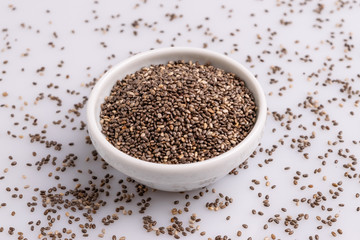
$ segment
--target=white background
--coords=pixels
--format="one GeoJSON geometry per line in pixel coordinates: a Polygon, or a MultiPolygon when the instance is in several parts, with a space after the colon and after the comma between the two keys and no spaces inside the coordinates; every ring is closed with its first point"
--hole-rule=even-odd
{"type": "MultiPolygon", "coordinates": [[[[183,208],[186,202],[183,193],[149,192],[144,197],[152,197],[151,205],[144,214],[139,214],[136,204],[143,198],[136,195],[134,184],[125,181],[130,193],[135,193],[136,197],[131,203],[114,203],[115,194],[122,188],[117,182],[125,176],[110,168],[103,170],[101,161],[92,159],[93,146],[85,144],[86,130],[79,130],[80,121],[85,121],[85,109],[81,109],[79,118],[67,111],[91,92],[86,84],[100,77],[105,70],[135,53],[171,45],[201,47],[206,43],[208,49],[226,54],[248,67],[257,77],[267,96],[269,111],[284,114],[288,107],[296,115],[302,114],[301,118],[293,121],[289,131],[269,114],[261,146],[265,151],[251,158],[247,169],[238,169],[238,175],[229,175],[207,189],[215,188],[218,193],[206,193],[199,201],[191,198],[201,190],[189,192],[191,204],[189,212],[177,216],[187,227],[189,216],[194,212],[201,218],[199,231],[181,239],[213,239],[219,235],[237,239],[236,232],[242,230],[242,239],[264,239],[274,234],[277,239],[308,239],[316,234],[322,239],[332,239],[331,232],[342,228],[343,235],[337,234],[337,239],[358,239],[360,215],[356,210],[360,203],[355,193],[360,192],[359,178],[349,179],[343,176],[345,172],[358,173],[358,166],[354,164],[354,172],[342,166],[353,162],[336,154],[339,149],[349,149],[347,155],[360,156],[359,120],[360,113],[356,103],[360,98],[357,92],[348,100],[348,94],[340,91],[343,85],[337,83],[322,85],[328,79],[348,82],[354,92],[360,89],[359,65],[360,5],[353,0],[342,6],[340,1],[237,1],[233,0],[221,1],[113,1],[55,1],[0,1],[0,122],[0,176],[6,176],[0,183],[0,203],[8,203],[0,209],[0,226],[4,227],[4,232],[0,234],[0,239],[17,239],[20,231],[29,239],[38,239],[39,226],[32,232],[27,222],[41,220],[44,227],[47,223],[39,194],[32,190],[37,187],[44,191],[60,183],[70,189],[80,182],[84,188],[93,175],[98,177],[98,181],[108,173],[115,176],[110,182],[111,197],[99,196],[108,203],[94,215],[95,230],[89,230],[90,239],[97,239],[102,228],[106,229],[104,239],[110,239],[114,235],[128,239],[172,239],[168,234],[156,237],[154,232],[147,233],[143,228],[142,217],[150,214],[157,223],[157,227],[170,225],[171,208],[183,208]],[[47,163],[39,172],[35,166],[29,167],[25,163],[34,163],[49,155],[58,157],[58,167],[69,152],[77,155],[76,166],[63,173],[56,171],[56,166],[47,163]],[[48,140],[54,140],[63,144],[63,149],[59,152],[38,143],[31,144],[29,134],[40,133],[46,123],[48,127],[46,135],[48,140]],[[207,210],[204,204],[215,200],[220,192],[234,199],[233,203],[225,209],[216,212],[207,210]],[[302,135],[310,136],[313,131],[316,135],[304,152],[309,153],[309,159],[290,147],[291,139],[297,139],[302,135]],[[130,216],[119,215],[120,219],[110,226],[103,226],[101,219],[121,205],[134,213],[130,216]],[[319,204],[333,211],[322,211],[320,207],[311,208],[307,203],[294,204],[293,198],[312,199],[319,190],[328,199],[319,204]],[[330,117],[330,122],[297,104],[304,102],[310,95],[330,117]],[[290,237],[285,231],[284,219],[288,216],[295,218],[301,213],[308,214],[310,219],[301,221],[290,237]],[[325,218],[338,214],[337,221],[331,226],[322,224],[315,217],[325,218]],[[38,197],[38,206],[33,214],[27,206],[33,195],[38,197]],[[270,223],[266,231],[262,226],[276,214],[280,214],[280,224],[270,223]],[[340,130],[345,142],[332,146],[328,146],[328,140],[334,143],[340,130]],[[48,98],[48,94],[62,98],[62,107],[58,106],[48,98]],[[292,183],[297,171],[308,174],[307,178],[300,177],[298,185],[292,183]],[[24,120],[26,113],[37,119],[38,127],[24,120]],[[264,149],[272,149],[272,145],[278,145],[277,150],[269,157],[264,149]],[[343,192],[339,192],[332,184],[342,181],[343,192]],[[270,207],[264,207],[263,202],[265,194],[269,195],[270,207]],[[354,45],[351,51],[345,52],[345,41],[354,45]],[[334,151],[322,160],[317,157],[326,153],[329,148],[334,151]],[[340,196],[333,200],[329,190],[338,191],[340,196]],[[314,12],[319,2],[324,8],[321,14],[314,12]],[[45,98],[34,105],[36,98],[42,91],[45,98]],[[13,193],[25,195],[23,199],[11,198],[13,193]],[[7,233],[10,226],[15,227],[15,234],[11,236],[7,233]],[[281,70],[272,75],[272,66],[280,66],[281,70]],[[252,209],[264,212],[263,216],[251,214],[252,209]],[[131,23],[140,19],[139,28],[134,28],[131,23]],[[77,91],[79,95],[69,95],[66,89],[77,91]],[[174,14],[178,17],[170,21],[166,14],[174,14]],[[51,83],[58,85],[58,89],[46,87],[51,83]],[[35,71],[45,66],[43,75],[35,71]],[[261,182],[258,186],[252,183],[253,178],[261,182]],[[312,62],[300,60],[308,55],[312,62]],[[287,49],[286,55],[278,52],[283,48],[287,49]],[[60,125],[54,125],[53,121],[63,120],[60,125]],[[321,125],[329,126],[330,130],[322,130],[321,125]],[[314,169],[322,168],[320,173],[314,174],[314,169]],[[287,25],[281,24],[281,20],[292,22],[287,25]],[[251,56],[253,62],[246,62],[247,56],[251,56]],[[263,161],[269,158],[274,160],[268,164],[263,161]],[[57,66],[61,61],[65,61],[61,69],[57,66]],[[265,175],[271,185],[266,187],[265,175]],[[332,120],[338,121],[338,125],[333,127],[332,120]],[[278,80],[276,84],[270,84],[271,79],[278,80]],[[11,166],[11,161],[17,161],[17,166],[11,166]],[[7,135],[10,130],[17,138],[7,135]],[[206,231],[205,237],[198,234],[202,231],[206,231]],[[305,126],[306,130],[298,128],[299,124],[305,126]],[[284,146],[279,143],[279,139],[284,139],[284,146]],[[6,192],[5,187],[11,187],[11,192],[6,192]],[[87,173],[88,169],[93,170],[92,176],[87,173]],[[329,70],[330,64],[334,64],[333,71],[329,70]],[[79,182],[73,182],[72,178],[79,178],[79,182]],[[244,229],[241,224],[248,224],[248,228],[244,229]],[[53,179],[55,175],[60,176],[60,180],[53,179]],[[300,189],[311,184],[312,188],[300,189]],[[287,212],[282,212],[280,208],[287,208],[287,212]],[[320,225],[324,226],[320,231],[316,228],[320,225]],[[181,202],[177,205],[172,204],[176,200],[181,202]],[[66,115],[75,120],[70,122],[66,115]],[[338,100],[329,103],[333,97],[338,100]],[[31,156],[35,150],[37,157],[31,156]],[[2,96],[5,91],[9,96],[2,96]],[[259,198],[259,191],[264,195],[259,198]]],[[[56,222],[51,231],[60,230],[65,227],[79,233],[76,239],[82,239],[78,225],[86,220],[69,225],[65,215],[66,210],[62,210],[53,216],[61,215],[62,220],[56,222]]],[[[289,115],[285,115],[284,124],[289,119],[289,115]]],[[[77,211],[76,216],[83,216],[77,211]]]]}

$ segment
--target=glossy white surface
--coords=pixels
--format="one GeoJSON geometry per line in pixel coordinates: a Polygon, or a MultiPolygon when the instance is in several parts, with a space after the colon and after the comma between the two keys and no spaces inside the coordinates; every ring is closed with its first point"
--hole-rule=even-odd
{"type": "MultiPolygon", "coordinates": [[[[218,235],[226,235],[233,239],[263,240],[275,234],[277,239],[303,240],[318,235],[322,240],[335,239],[357,239],[360,234],[360,212],[356,211],[360,205],[358,176],[351,179],[343,175],[360,173],[358,164],[351,167],[351,154],[359,159],[360,113],[356,103],[360,96],[355,92],[349,100],[348,95],[360,89],[359,75],[360,7],[356,1],[264,1],[258,0],[240,1],[231,0],[217,1],[182,1],[148,0],[146,4],[142,1],[87,1],[5,0],[0,2],[0,104],[9,106],[0,108],[0,176],[6,177],[0,181],[0,203],[8,203],[0,208],[0,226],[4,227],[0,239],[18,239],[18,231],[31,240],[38,239],[41,227],[47,224],[39,193],[33,190],[37,187],[46,191],[61,184],[69,190],[80,184],[82,189],[88,187],[90,180],[98,185],[106,174],[114,175],[108,184],[109,198],[103,193],[98,197],[108,203],[92,216],[98,228],[88,231],[91,239],[98,239],[102,228],[106,229],[104,239],[125,236],[127,240],[138,239],[172,239],[167,235],[156,235],[143,229],[142,217],[150,214],[157,223],[157,227],[171,225],[172,208],[182,208],[190,201],[189,211],[177,216],[186,226],[192,212],[202,219],[198,224],[201,230],[180,239],[213,239],[218,235]],[[127,177],[112,168],[102,169],[104,162],[92,156],[93,146],[85,143],[86,130],[80,130],[82,121],[87,121],[85,108],[79,109],[79,118],[70,110],[92,91],[86,85],[102,75],[105,70],[136,53],[172,45],[202,48],[205,42],[209,50],[227,54],[253,72],[264,89],[269,112],[261,145],[263,152],[258,147],[256,156],[249,159],[248,169],[239,169],[238,175],[229,175],[207,187],[210,191],[198,200],[192,198],[200,192],[191,190],[187,201],[182,193],[155,192],[149,191],[142,197],[137,196],[134,183],[125,182],[128,192],[136,195],[131,203],[113,202],[122,187],[118,181],[127,177]],[[44,124],[48,125],[46,138],[63,144],[61,152],[37,142],[31,144],[29,134],[41,134],[44,124]],[[216,212],[207,210],[205,203],[215,201],[220,192],[233,198],[234,202],[225,209],[216,212]],[[112,214],[121,205],[134,213],[130,216],[119,213],[119,220],[106,227],[101,222],[102,218],[112,214]],[[55,170],[70,152],[77,156],[76,165],[63,172],[55,170]],[[50,163],[43,166],[41,171],[37,171],[36,166],[28,167],[26,163],[34,164],[49,155],[58,159],[55,166],[50,163]],[[314,113],[314,108],[297,106],[312,97],[314,106],[321,105],[329,118],[314,113]],[[284,223],[288,215],[294,219],[301,213],[310,215],[308,220],[301,220],[297,229],[284,223]],[[148,197],[153,198],[144,215],[139,213],[137,203],[148,197]],[[311,145],[299,152],[297,139],[307,136],[311,145]],[[320,199],[319,206],[312,207],[306,202],[315,200],[319,191],[327,200],[320,199]],[[33,196],[37,197],[38,206],[32,213],[26,202],[34,202],[33,196]],[[330,226],[318,220],[336,216],[337,220],[330,226]],[[42,224],[31,231],[27,222],[41,220],[42,224]],[[62,98],[62,106],[50,99],[49,94],[62,98]],[[302,118],[295,119],[286,113],[287,108],[302,118]],[[275,121],[272,112],[285,116],[283,120],[275,121]],[[267,222],[279,213],[279,224],[267,222]],[[269,195],[269,208],[262,205],[266,195],[269,195]],[[7,233],[10,226],[15,228],[14,236],[7,233]],[[341,90],[347,85],[352,86],[351,92],[341,90]],[[24,199],[12,198],[12,194],[21,194],[24,199]],[[36,98],[43,92],[45,98],[36,102],[36,98]],[[276,148],[270,157],[264,150],[272,151],[274,144],[276,148]],[[284,230],[288,228],[295,230],[291,236],[284,230]],[[319,4],[324,4],[320,15],[317,11],[319,4]],[[293,200],[303,198],[307,200],[296,204],[293,200]],[[286,123],[291,119],[290,130],[286,130],[286,123]],[[235,235],[239,229],[243,232],[240,238],[235,235]],[[294,177],[299,177],[298,185],[294,185],[294,177]],[[252,208],[264,214],[252,214],[252,208]],[[337,154],[341,149],[346,158],[337,154]],[[80,93],[71,95],[66,90],[80,93]],[[11,166],[12,161],[17,161],[17,166],[11,166]],[[200,236],[200,231],[206,231],[205,236],[200,236]],[[303,153],[308,153],[309,160],[304,157],[303,153]],[[32,124],[36,117],[38,126],[32,124]],[[61,119],[60,125],[52,124],[61,119]],[[309,138],[314,131],[316,138],[309,138]],[[210,193],[215,187],[218,193],[210,193]],[[8,97],[1,96],[6,90],[8,97]],[[171,13],[176,16],[171,22],[171,13]],[[268,229],[263,229],[264,224],[268,224],[268,229]],[[45,67],[41,74],[37,70],[45,67]],[[248,224],[247,230],[241,224],[248,224]],[[336,238],[330,232],[336,232],[336,238]],[[343,234],[337,233],[342,228],[343,234]]],[[[50,231],[61,231],[64,226],[77,233],[77,239],[83,239],[78,225],[86,223],[81,212],[71,213],[83,219],[70,225],[66,216],[68,210],[62,209],[52,216],[61,215],[61,220],[55,222],[50,231]]],[[[72,195],[65,198],[72,201],[72,195]]]]}

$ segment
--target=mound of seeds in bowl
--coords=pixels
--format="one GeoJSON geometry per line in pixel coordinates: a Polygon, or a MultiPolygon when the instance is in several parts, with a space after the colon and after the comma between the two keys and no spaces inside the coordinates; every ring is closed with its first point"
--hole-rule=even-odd
{"type": "Polygon", "coordinates": [[[242,141],[249,133],[255,124],[257,107],[252,94],[243,81],[233,73],[228,73],[223,70],[210,65],[203,65],[193,62],[176,61],[164,64],[145,67],[134,73],[128,75],[123,79],[117,81],[101,106],[100,121],[102,128],[102,132],[113,146],[131,156],[151,162],[170,164],[180,164],[198,162],[217,156],[231,149],[242,141]]]}

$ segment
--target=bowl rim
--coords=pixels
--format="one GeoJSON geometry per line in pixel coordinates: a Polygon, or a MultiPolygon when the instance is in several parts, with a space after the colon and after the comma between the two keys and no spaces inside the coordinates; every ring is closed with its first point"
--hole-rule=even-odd
{"type": "Polygon", "coordinates": [[[229,57],[214,51],[200,48],[190,47],[167,47],[165,48],[160,48],[139,53],[126,59],[111,67],[97,82],[92,90],[87,103],[86,114],[88,129],[90,136],[97,139],[96,140],[106,151],[110,151],[112,155],[117,156],[117,159],[135,167],[151,168],[152,169],[161,171],[164,169],[171,172],[186,171],[190,170],[193,171],[198,168],[202,168],[208,165],[212,165],[214,166],[225,160],[230,155],[242,148],[243,148],[257,136],[259,132],[262,133],[265,124],[267,112],[267,107],[265,95],[260,84],[253,74],[241,64],[235,60],[229,57]],[[257,118],[254,126],[247,136],[239,144],[227,151],[215,157],[199,162],[179,164],[167,164],[150,162],[133,157],[116,148],[109,142],[106,139],[98,127],[97,122],[101,119],[96,120],[95,110],[97,107],[96,102],[103,88],[107,87],[107,82],[111,79],[113,74],[120,68],[124,68],[125,66],[145,58],[150,58],[159,54],[168,54],[176,56],[178,54],[183,54],[185,53],[200,56],[206,56],[209,60],[214,59],[229,63],[237,68],[246,75],[254,87],[251,91],[252,92],[257,103],[257,118]]]}

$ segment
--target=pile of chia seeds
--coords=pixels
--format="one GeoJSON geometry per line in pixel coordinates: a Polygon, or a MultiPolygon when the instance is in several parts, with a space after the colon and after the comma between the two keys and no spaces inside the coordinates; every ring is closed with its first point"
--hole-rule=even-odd
{"type": "Polygon", "coordinates": [[[255,124],[257,107],[252,94],[243,81],[234,74],[209,65],[202,65],[196,62],[177,61],[165,64],[146,67],[117,81],[111,91],[110,96],[106,97],[101,107],[100,120],[102,127],[102,132],[110,143],[118,149],[134,157],[151,162],[170,164],[179,164],[203,161],[216,156],[229,150],[241,142],[249,133],[255,124]]]}

